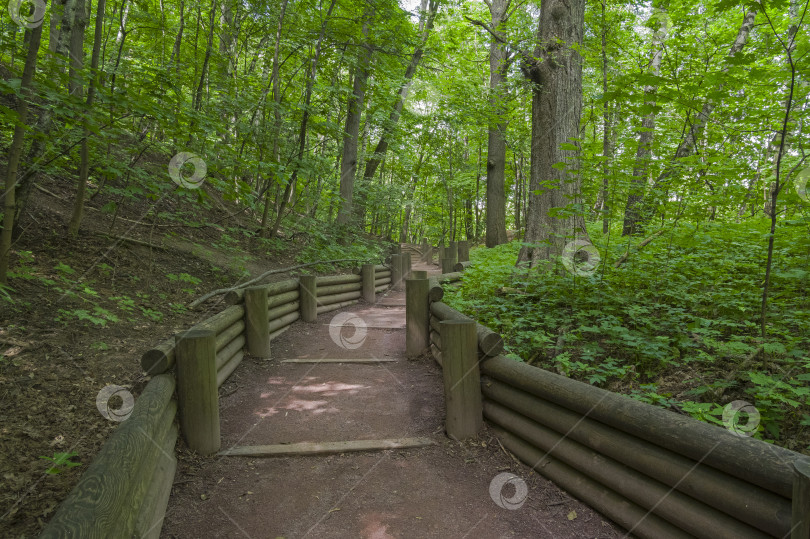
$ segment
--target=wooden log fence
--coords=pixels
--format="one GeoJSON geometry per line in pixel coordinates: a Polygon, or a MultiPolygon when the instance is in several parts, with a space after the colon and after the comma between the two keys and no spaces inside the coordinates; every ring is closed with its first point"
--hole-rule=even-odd
{"type": "Polygon", "coordinates": [[[469,262],[469,255],[470,251],[469,247],[469,243],[466,239],[462,241],[458,241],[457,249],[457,262],[460,263],[469,262]]]}
{"type": "Polygon", "coordinates": [[[453,268],[458,261],[458,245],[456,241],[450,241],[449,246],[445,252],[445,258],[451,260],[450,267],[453,268]]]}
{"type": "Polygon", "coordinates": [[[442,321],[440,325],[441,341],[444,345],[442,356],[442,365],[446,410],[446,432],[449,437],[458,440],[468,439],[475,436],[483,427],[482,404],[477,348],[476,323],[470,319],[461,320],[451,319],[442,321]]]}
{"type": "Polygon", "coordinates": [[[174,423],[178,405],[172,398],[175,388],[175,378],[169,374],[161,374],[152,378],[136,401],[131,414],[109,437],[70,493],[61,504],[41,534],[43,538],[81,537],[86,538],[127,537],[158,537],[176,467],[174,455],[177,433],[174,423]]]}
{"type": "Polygon", "coordinates": [[[429,308],[429,281],[423,271],[417,276],[421,278],[407,279],[406,284],[406,357],[413,358],[420,356],[429,348],[430,342],[429,334],[430,330],[429,319],[430,315],[429,308]]]}
{"type": "MultiPolygon", "coordinates": [[[[498,335],[441,302],[441,285],[450,281],[447,275],[429,280],[428,349],[447,377],[460,345],[446,336],[446,325],[467,323],[475,328],[480,372],[481,413],[504,447],[537,471],[638,537],[719,537],[723,538],[774,537],[810,539],[810,458],[794,452],[622,396],[502,356],[503,342],[498,335]]],[[[448,399],[448,422],[459,410],[451,411],[448,399]]]]}
{"type": "Polygon", "coordinates": [[[364,292],[371,291],[370,302],[374,301],[374,294],[388,289],[392,279],[392,267],[369,263],[347,275],[303,277],[229,292],[225,298],[229,306],[222,311],[147,350],[140,359],[143,370],[152,377],[137,400],[130,416],[113,432],[41,534],[47,538],[76,537],[132,537],[159,538],[177,466],[175,447],[178,436],[183,435],[189,448],[205,455],[216,453],[220,448],[218,389],[240,364],[246,352],[261,357],[270,356],[270,342],[301,318],[306,301],[314,299],[313,316],[357,303],[364,292]],[[179,416],[180,430],[174,425],[179,416]],[[176,388],[178,399],[172,400],[176,388]]]}
{"type": "MultiPolygon", "coordinates": [[[[496,356],[502,353],[504,348],[502,337],[498,334],[481,325],[476,323],[476,331],[479,351],[482,356],[496,356]]],[[[433,302],[430,306],[430,311],[439,321],[452,320],[462,321],[471,319],[441,302],[433,302]]]]}

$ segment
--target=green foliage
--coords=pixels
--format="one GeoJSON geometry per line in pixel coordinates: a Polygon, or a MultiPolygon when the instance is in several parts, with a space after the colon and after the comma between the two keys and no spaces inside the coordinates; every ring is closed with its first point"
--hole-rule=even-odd
{"type": "Polygon", "coordinates": [[[619,269],[612,264],[627,248],[626,244],[614,245],[596,229],[590,232],[605,264],[591,277],[578,277],[567,272],[528,270],[514,267],[519,245],[515,243],[488,249],[475,249],[461,288],[446,291],[447,302],[504,335],[510,353],[536,365],[599,386],[619,390],[651,404],[677,408],[701,420],[718,424],[723,405],[735,397],[752,402],[760,413],[761,430],[755,436],[784,441],[780,436],[790,420],[810,411],[810,298],[804,273],[810,265],[810,239],[800,231],[787,232],[776,240],[769,340],[763,343],[757,326],[765,244],[762,240],[767,223],[747,223],[736,225],[681,226],[632,255],[619,269]]]}
{"type": "Polygon", "coordinates": [[[81,466],[81,463],[71,461],[71,459],[79,454],[76,452],[55,452],[52,457],[40,456],[39,458],[49,461],[50,465],[45,472],[47,474],[53,475],[61,473],[73,467],[81,466]]]}
{"type": "Polygon", "coordinates": [[[193,286],[191,287],[180,288],[182,291],[188,294],[194,294],[197,287],[202,281],[198,278],[192,276],[187,273],[180,273],[179,275],[171,274],[167,274],[166,276],[171,282],[187,283],[193,286]]]}
{"type": "Polygon", "coordinates": [[[61,322],[66,325],[70,323],[74,318],[80,321],[85,321],[97,326],[105,327],[108,322],[119,322],[119,318],[107,310],[99,306],[94,306],[91,312],[86,309],[75,309],[71,310],[63,309],[58,310],[59,315],[54,319],[61,322]]]}
{"type": "MultiPolygon", "coordinates": [[[[384,246],[377,240],[347,231],[343,231],[340,235],[336,234],[333,227],[311,219],[300,219],[291,227],[294,236],[299,234],[305,238],[304,243],[296,257],[296,262],[303,264],[323,260],[351,260],[337,265],[349,267],[368,262],[381,262],[384,257],[384,246]]],[[[317,265],[313,267],[317,271],[328,271],[335,266],[329,265],[317,265]]]]}

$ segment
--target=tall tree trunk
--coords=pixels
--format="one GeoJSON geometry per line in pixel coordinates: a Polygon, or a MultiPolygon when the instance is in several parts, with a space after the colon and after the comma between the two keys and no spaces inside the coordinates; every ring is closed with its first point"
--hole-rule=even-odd
{"type": "Polygon", "coordinates": [[[475,200],[475,224],[474,237],[477,241],[480,235],[480,188],[481,178],[482,156],[483,149],[481,144],[479,146],[476,175],[475,200]]]}
{"type": "MultiPolygon", "coordinates": [[[[654,109],[656,104],[655,97],[657,86],[649,85],[644,88],[645,98],[645,105],[651,107],[650,111],[642,120],[641,129],[638,135],[638,143],[630,190],[626,204],[622,234],[624,236],[633,234],[640,219],[639,206],[644,194],[644,189],[647,182],[648,169],[652,148],[652,144],[656,122],[656,113],[654,109]]],[[[657,24],[652,40],[652,57],[650,63],[650,72],[656,77],[660,75],[660,68],[664,50],[664,45],[668,28],[666,22],[666,11],[655,5],[652,17],[657,24]]]]}
{"type": "MultiPolygon", "coordinates": [[[[281,94],[279,77],[281,36],[287,7],[288,5],[288,0],[283,0],[276,30],[272,72],[273,112],[274,116],[273,129],[273,142],[271,162],[275,164],[279,164],[280,144],[280,139],[282,123],[282,118],[280,108],[282,98],[281,94]]],[[[260,234],[263,238],[267,233],[267,226],[272,190],[268,185],[265,195],[265,200],[261,222],[261,232],[260,234]]]]}
{"type": "Polygon", "coordinates": [[[202,107],[203,96],[203,92],[210,62],[213,46],[214,28],[216,12],[216,4],[217,0],[212,0],[209,15],[209,32],[207,42],[206,52],[204,58],[198,85],[194,96],[193,111],[200,111],[202,107]]]}
{"type": "Polygon", "coordinates": [[[181,63],[180,58],[181,46],[185,24],[184,9],[184,1],[180,0],[180,13],[179,11],[180,22],[169,63],[175,62],[175,73],[179,74],[180,67],[181,63]]]}
{"type": "Polygon", "coordinates": [[[410,220],[412,211],[412,207],[410,204],[406,206],[402,220],[401,228],[400,233],[400,243],[408,243],[409,230],[410,220]]]}
{"type": "MultiPolygon", "coordinates": [[[[666,191],[669,180],[677,171],[680,160],[692,155],[711,115],[717,103],[711,97],[706,100],[701,110],[690,124],[673,157],[664,170],[655,180],[650,190],[643,198],[641,205],[639,223],[646,221],[652,217],[656,205],[665,197],[659,196],[666,191]]],[[[757,11],[750,7],[744,16],[743,21],[734,42],[729,51],[728,58],[732,58],[742,50],[746,44],[750,32],[753,27],[757,11]]],[[[714,93],[719,93],[724,89],[724,84],[720,83],[714,93]]],[[[728,65],[721,70],[725,73],[728,69],[728,65]]]]}
{"type": "MultiPolygon", "coordinates": [[[[768,304],[775,238],[778,215],[777,204],[779,195],[786,182],[782,182],[782,161],[789,132],[789,127],[797,78],[797,72],[793,54],[796,45],[795,40],[798,31],[797,8],[797,1],[791,0],[789,12],[790,23],[785,48],[786,62],[790,72],[790,78],[788,86],[788,94],[783,102],[784,113],[780,132],[776,134],[779,140],[775,168],[775,179],[771,187],[770,206],[771,210],[770,219],[770,232],[768,236],[768,247],[760,313],[760,330],[763,341],[767,338],[767,324],[768,304]]],[[[770,28],[774,26],[769,17],[770,28]]],[[[766,18],[769,15],[765,11],[766,18]]],[[[781,39],[779,43],[784,43],[781,39]]]]}
{"type": "Polygon", "coordinates": [[[34,96],[31,88],[35,73],[42,32],[42,24],[31,30],[25,30],[28,37],[29,46],[20,85],[20,94],[17,98],[16,108],[17,120],[8,154],[5,183],[3,227],[0,233],[0,284],[5,284],[9,281],[7,276],[15,214],[15,193],[18,169],[27,127],[28,113],[28,100],[34,96]]]}
{"type": "MultiPolygon", "coordinates": [[[[87,181],[89,173],[89,139],[91,134],[87,118],[83,122],[83,136],[80,148],[80,163],[78,173],[78,181],[77,192],[74,203],[73,212],[67,233],[73,238],[77,235],[83,216],[87,181]]],[[[89,114],[93,105],[95,93],[101,41],[106,3],[106,0],[99,0],[95,24],[93,48],[91,58],[90,79],[86,101],[86,108],[89,114]]],[[[78,47],[83,56],[82,43],[78,43],[78,47]]],[[[84,28],[79,38],[83,42],[84,28]]]]}
{"type": "MultiPolygon", "coordinates": [[[[41,135],[33,139],[24,161],[30,164],[26,171],[17,179],[17,186],[15,198],[14,226],[12,230],[12,238],[17,239],[22,232],[21,222],[33,187],[33,180],[39,169],[38,165],[46,149],[48,137],[55,125],[53,107],[44,106],[33,130],[41,135]]],[[[76,0],[66,0],[56,6],[56,10],[51,15],[51,23],[50,36],[54,39],[54,43],[49,43],[49,50],[56,54],[57,72],[64,73],[65,66],[70,62],[72,28],[76,22],[76,0]],[[53,30],[53,22],[55,16],[59,24],[57,32],[53,30]]],[[[68,93],[72,92],[69,85],[68,93]]]]}
{"type": "MultiPolygon", "coordinates": [[[[599,207],[602,216],[603,228],[603,234],[607,235],[609,231],[610,217],[609,192],[612,163],[614,151],[612,131],[614,115],[612,103],[605,98],[603,106],[603,156],[602,185],[599,196],[601,200],[599,207]]],[[[601,47],[603,97],[608,95],[608,75],[607,42],[608,27],[606,19],[606,0],[602,0],[601,4],[602,18],[601,47]]]]}
{"type": "Polygon", "coordinates": [[[269,233],[269,237],[273,238],[276,234],[283,218],[286,207],[294,188],[303,159],[305,151],[309,117],[314,83],[317,77],[317,69],[327,25],[337,0],[331,0],[328,10],[321,26],[320,33],[316,46],[314,56],[311,61],[311,69],[307,81],[303,111],[299,134],[299,145],[295,161],[293,165],[293,171],[285,188],[275,221],[269,233]]]}
{"type": "Polygon", "coordinates": [[[363,42],[358,52],[357,64],[355,69],[352,94],[348,97],[347,112],[343,141],[343,148],[340,175],[340,205],[336,223],[340,225],[348,225],[353,215],[352,209],[354,185],[357,169],[357,161],[361,118],[364,107],[365,94],[372,56],[372,49],[368,42],[369,28],[373,14],[372,8],[368,8],[365,14],[362,31],[363,42]]]}
{"type": "Polygon", "coordinates": [[[417,46],[406,69],[396,102],[390,113],[388,121],[383,127],[383,132],[372,156],[366,164],[362,179],[362,188],[358,194],[358,202],[355,206],[355,213],[358,218],[358,222],[362,223],[365,212],[365,191],[370,184],[379,166],[387,151],[392,136],[399,119],[410,89],[412,80],[424,54],[424,49],[435,20],[441,0],[422,0],[422,9],[420,15],[420,42],[417,46]]]}
{"type": "Polygon", "coordinates": [[[491,0],[488,4],[491,15],[491,28],[489,61],[490,65],[489,102],[491,118],[488,130],[487,178],[486,191],[486,247],[493,247],[507,242],[506,221],[505,172],[506,150],[505,134],[506,130],[505,107],[505,83],[509,61],[506,47],[503,41],[503,33],[500,29],[507,21],[511,0],[491,0]]]}
{"type": "Polygon", "coordinates": [[[234,11],[238,11],[238,6],[234,0],[224,0],[221,7],[219,52],[221,57],[219,64],[222,74],[225,79],[232,77],[235,73],[235,56],[234,45],[237,38],[238,13],[235,17],[234,11]]]}
{"type": "Polygon", "coordinates": [[[525,241],[530,244],[520,249],[518,264],[527,263],[532,267],[551,261],[554,256],[560,256],[566,243],[579,238],[587,238],[584,216],[577,211],[567,211],[558,216],[559,210],[580,203],[580,178],[578,174],[578,152],[562,149],[563,144],[572,145],[578,136],[582,102],[582,58],[577,51],[583,42],[585,0],[548,0],[542,4],[537,36],[539,45],[532,55],[524,53],[522,68],[525,74],[534,84],[532,99],[532,126],[531,169],[525,241]],[[566,163],[565,169],[560,169],[557,163],[566,163]]]}
{"type": "Polygon", "coordinates": [[[64,12],[65,0],[57,0],[51,3],[51,9],[49,27],[48,51],[50,56],[55,56],[57,53],[57,47],[60,37],[60,25],[64,12]]]}
{"type": "MultiPolygon", "coordinates": [[[[490,70],[489,99],[491,119],[488,134],[487,174],[486,193],[486,247],[492,247],[507,242],[506,225],[505,168],[506,152],[505,134],[506,130],[504,99],[504,86],[509,62],[505,45],[493,35],[490,40],[490,70]]],[[[493,0],[489,5],[491,16],[491,29],[497,35],[501,35],[499,28],[506,21],[510,0],[493,0]]]]}
{"type": "Polygon", "coordinates": [[[514,210],[515,229],[517,234],[519,235],[522,225],[521,218],[522,200],[523,196],[522,185],[522,171],[518,164],[518,159],[517,154],[513,152],[513,164],[515,172],[515,187],[514,210]]]}

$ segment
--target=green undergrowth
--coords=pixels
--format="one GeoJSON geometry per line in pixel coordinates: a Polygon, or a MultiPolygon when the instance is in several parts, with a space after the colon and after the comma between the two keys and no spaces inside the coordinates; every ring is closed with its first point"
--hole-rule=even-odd
{"type": "MultiPolygon", "coordinates": [[[[594,273],[582,276],[566,272],[559,260],[555,271],[517,269],[515,264],[520,245],[516,242],[491,249],[475,249],[462,286],[445,294],[448,303],[504,335],[508,356],[591,384],[627,394],[634,398],[685,413],[703,421],[723,425],[723,407],[737,399],[753,404],[761,416],[753,436],[810,454],[810,242],[806,222],[788,223],[777,232],[768,312],[767,337],[762,340],[758,324],[767,253],[767,224],[681,226],[667,231],[638,253],[631,245],[628,261],[617,269],[612,265],[627,250],[626,238],[604,236],[593,230],[591,238],[602,260],[594,273]]],[[[753,428],[755,419],[738,415],[732,420],[753,428]]]]}
{"type": "MultiPolygon", "coordinates": [[[[63,327],[78,326],[88,330],[110,327],[119,324],[162,323],[167,314],[185,314],[192,300],[207,291],[200,276],[205,267],[204,260],[220,286],[227,287],[254,276],[264,268],[261,259],[272,260],[277,257],[290,261],[289,266],[327,260],[347,260],[341,263],[318,264],[303,270],[332,273],[370,262],[378,263],[384,260],[386,244],[378,239],[345,231],[340,235],[318,220],[297,217],[283,222],[282,234],[272,239],[261,238],[253,231],[237,226],[219,226],[214,239],[206,244],[191,241],[174,232],[167,233],[165,241],[175,249],[181,248],[199,261],[187,260],[188,271],[172,273],[122,271],[104,262],[88,263],[82,258],[76,258],[79,264],[60,262],[27,250],[14,251],[15,263],[9,274],[10,284],[0,289],[0,306],[22,313],[32,305],[18,296],[17,290],[28,285],[42,289],[47,296],[56,299],[51,320],[63,327]],[[123,288],[135,288],[135,293],[118,292],[115,283],[120,283],[123,288]],[[253,273],[247,268],[253,266],[253,273]]],[[[173,217],[166,220],[180,222],[181,218],[173,217]]]]}
{"type": "MultiPolygon", "coordinates": [[[[311,218],[301,218],[290,224],[297,234],[303,235],[305,239],[302,246],[296,255],[296,261],[303,264],[325,260],[350,260],[336,265],[339,268],[358,266],[364,263],[381,263],[386,255],[387,245],[378,239],[346,230],[339,230],[333,225],[311,218]]],[[[328,271],[335,268],[334,264],[319,264],[313,268],[318,271],[328,271]]]]}

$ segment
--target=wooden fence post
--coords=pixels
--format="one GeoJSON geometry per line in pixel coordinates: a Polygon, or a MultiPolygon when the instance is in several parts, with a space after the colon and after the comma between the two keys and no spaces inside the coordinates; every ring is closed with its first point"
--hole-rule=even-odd
{"type": "Polygon", "coordinates": [[[448,248],[445,253],[445,257],[451,259],[453,262],[453,267],[458,261],[458,247],[457,242],[451,241],[448,248]]]}
{"type": "Polygon", "coordinates": [[[257,286],[245,289],[244,299],[245,309],[245,336],[248,352],[253,356],[266,358],[271,356],[267,291],[264,286],[257,286]]]}
{"type": "Polygon", "coordinates": [[[433,255],[434,249],[432,245],[428,245],[423,255],[423,262],[427,263],[428,265],[432,265],[433,263],[433,255]]]}
{"type": "Polygon", "coordinates": [[[426,279],[428,278],[427,273],[427,271],[423,270],[412,270],[411,274],[411,278],[414,279],[426,279]]]}
{"type": "Polygon", "coordinates": [[[215,453],[220,449],[220,431],[216,358],[216,335],[214,331],[193,329],[176,335],[176,346],[175,350],[179,409],[181,430],[188,447],[199,454],[208,455],[215,453]]]}
{"type": "Polygon", "coordinates": [[[403,277],[402,272],[402,255],[396,254],[391,256],[391,287],[396,290],[401,289],[401,285],[403,277]]]}
{"type": "Polygon", "coordinates": [[[375,264],[364,264],[361,269],[362,283],[362,297],[367,303],[375,303],[375,264]]]}
{"type": "Polygon", "coordinates": [[[406,280],[406,354],[408,358],[415,358],[424,353],[429,348],[429,303],[428,299],[429,287],[429,280],[425,277],[406,280]]]}
{"type": "Polygon", "coordinates": [[[406,253],[402,255],[401,263],[402,261],[402,278],[403,280],[411,278],[411,272],[412,264],[411,253],[406,253]]]}
{"type": "Polygon", "coordinates": [[[793,463],[794,476],[793,481],[791,533],[791,539],[810,539],[810,463],[803,461],[797,461],[793,463]]]}
{"type": "Polygon", "coordinates": [[[458,258],[457,263],[464,262],[469,262],[469,243],[466,239],[458,242],[458,258]]]}
{"type": "Polygon", "coordinates": [[[440,323],[440,334],[446,409],[446,432],[449,437],[460,440],[475,436],[483,427],[482,399],[478,361],[478,347],[475,320],[447,320],[440,323]]]}
{"type": "Polygon", "coordinates": [[[306,322],[314,322],[317,318],[317,288],[316,277],[312,275],[304,275],[299,278],[299,303],[301,319],[306,322]]]}
{"type": "Polygon", "coordinates": [[[443,274],[448,273],[453,273],[455,264],[454,260],[451,258],[441,258],[441,269],[443,274]]]}
{"type": "Polygon", "coordinates": [[[446,257],[446,249],[443,243],[440,243],[438,247],[438,256],[439,264],[441,264],[441,260],[446,257]]]}

